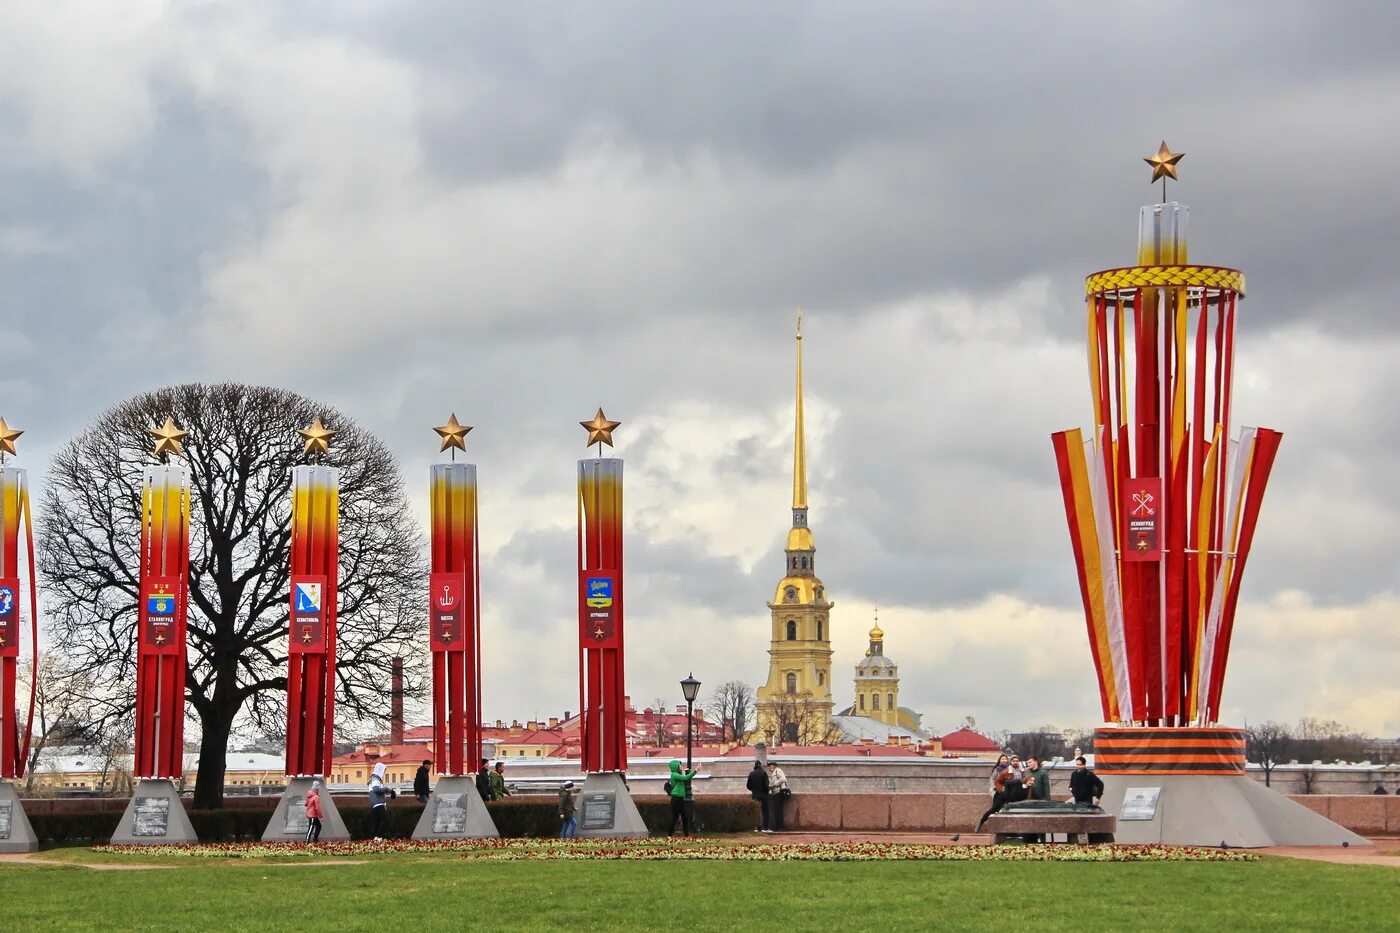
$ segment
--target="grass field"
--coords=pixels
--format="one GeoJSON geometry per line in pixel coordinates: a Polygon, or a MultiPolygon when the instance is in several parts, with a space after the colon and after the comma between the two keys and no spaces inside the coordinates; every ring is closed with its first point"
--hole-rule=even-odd
{"type": "Polygon", "coordinates": [[[164,861],[70,849],[41,854],[65,865],[0,864],[0,929],[373,930],[491,929],[500,931],[632,929],[822,931],[988,929],[1007,924],[1037,930],[1291,930],[1394,929],[1400,914],[1400,878],[1392,868],[1334,865],[1274,858],[1242,863],[1126,863],[876,862],[845,863],[711,862],[472,862],[450,854],[369,855],[353,860],[241,861],[164,861]],[[133,870],[94,870],[83,863],[132,866],[133,870]]]}

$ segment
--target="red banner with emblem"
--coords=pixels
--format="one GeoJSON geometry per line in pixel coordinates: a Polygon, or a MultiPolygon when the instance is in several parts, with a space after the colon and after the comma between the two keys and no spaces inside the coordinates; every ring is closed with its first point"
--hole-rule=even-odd
{"type": "Polygon", "coordinates": [[[290,604],[289,653],[325,653],[327,649],[325,624],[326,577],[322,575],[293,575],[291,581],[290,604]]]}
{"type": "Polygon", "coordinates": [[[1158,561],[1161,556],[1161,515],[1162,481],[1158,476],[1124,479],[1122,517],[1123,527],[1121,559],[1125,561],[1158,561]]]}

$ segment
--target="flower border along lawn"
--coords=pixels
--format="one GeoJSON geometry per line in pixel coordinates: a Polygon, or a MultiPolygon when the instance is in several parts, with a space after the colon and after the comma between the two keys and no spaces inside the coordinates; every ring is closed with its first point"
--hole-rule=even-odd
{"type": "Polygon", "coordinates": [[[491,929],[496,931],[650,929],[668,925],[697,933],[772,928],[779,931],[985,929],[1008,923],[1037,930],[1247,930],[1384,928],[1394,920],[1395,870],[1371,866],[1344,866],[1275,858],[1219,862],[1041,862],[892,860],[844,862],[724,861],[491,860],[404,851],[349,864],[313,859],[249,861],[163,860],[168,867],[152,871],[96,871],[81,867],[0,865],[6,929],[371,930],[491,929]]]}

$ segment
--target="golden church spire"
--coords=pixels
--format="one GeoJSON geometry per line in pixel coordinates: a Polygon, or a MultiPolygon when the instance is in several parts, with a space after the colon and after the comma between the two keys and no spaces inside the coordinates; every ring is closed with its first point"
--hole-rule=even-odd
{"type": "Polygon", "coordinates": [[[793,493],[792,507],[794,510],[807,508],[807,493],[805,459],[805,440],[803,406],[802,342],[802,313],[800,307],[797,312],[796,353],[795,429],[794,452],[793,493]]]}

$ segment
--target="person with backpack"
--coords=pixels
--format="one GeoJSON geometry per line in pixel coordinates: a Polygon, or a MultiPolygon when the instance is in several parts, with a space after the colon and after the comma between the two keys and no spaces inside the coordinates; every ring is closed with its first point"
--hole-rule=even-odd
{"type": "Polygon", "coordinates": [[[693,829],[693,800],[691,796],[691,782],[697,772],[693,769],[683,771],[679,759],[672,759],[670,763],[670,777],[663,789],[670,795],[672,822],[669,835],[674,835],[678,821],[682,824],[685,837],[691,836],[693,829]]]}
{"type": "Polygon", "coordinates": [[[306,839],[308,845],[318,843],[322,828],[322,821],[324,815],[320,798],[321,781],[313,781],[312,785],[305,798],[305,807],[308,824],[306,839]]]}
{"type": "Polygon", "coordinates": [[[760,803],[760,826],[754,831],[759,832],[767,832],[770,827],[768,796],[768,778],[761,761],[755,760],[753,769],[749,774],[746,781],[746,788],[752,798],[760,803]]]}
{"type": "Polygon", "coordinates": [[[382,842],[388,830],[387,801],[397,796],[396,791],[386,785],[383,780],[386,765],[381,761],[375,765],[369,783],[369,787],[371,836],[375,842],[382,842]]]}

